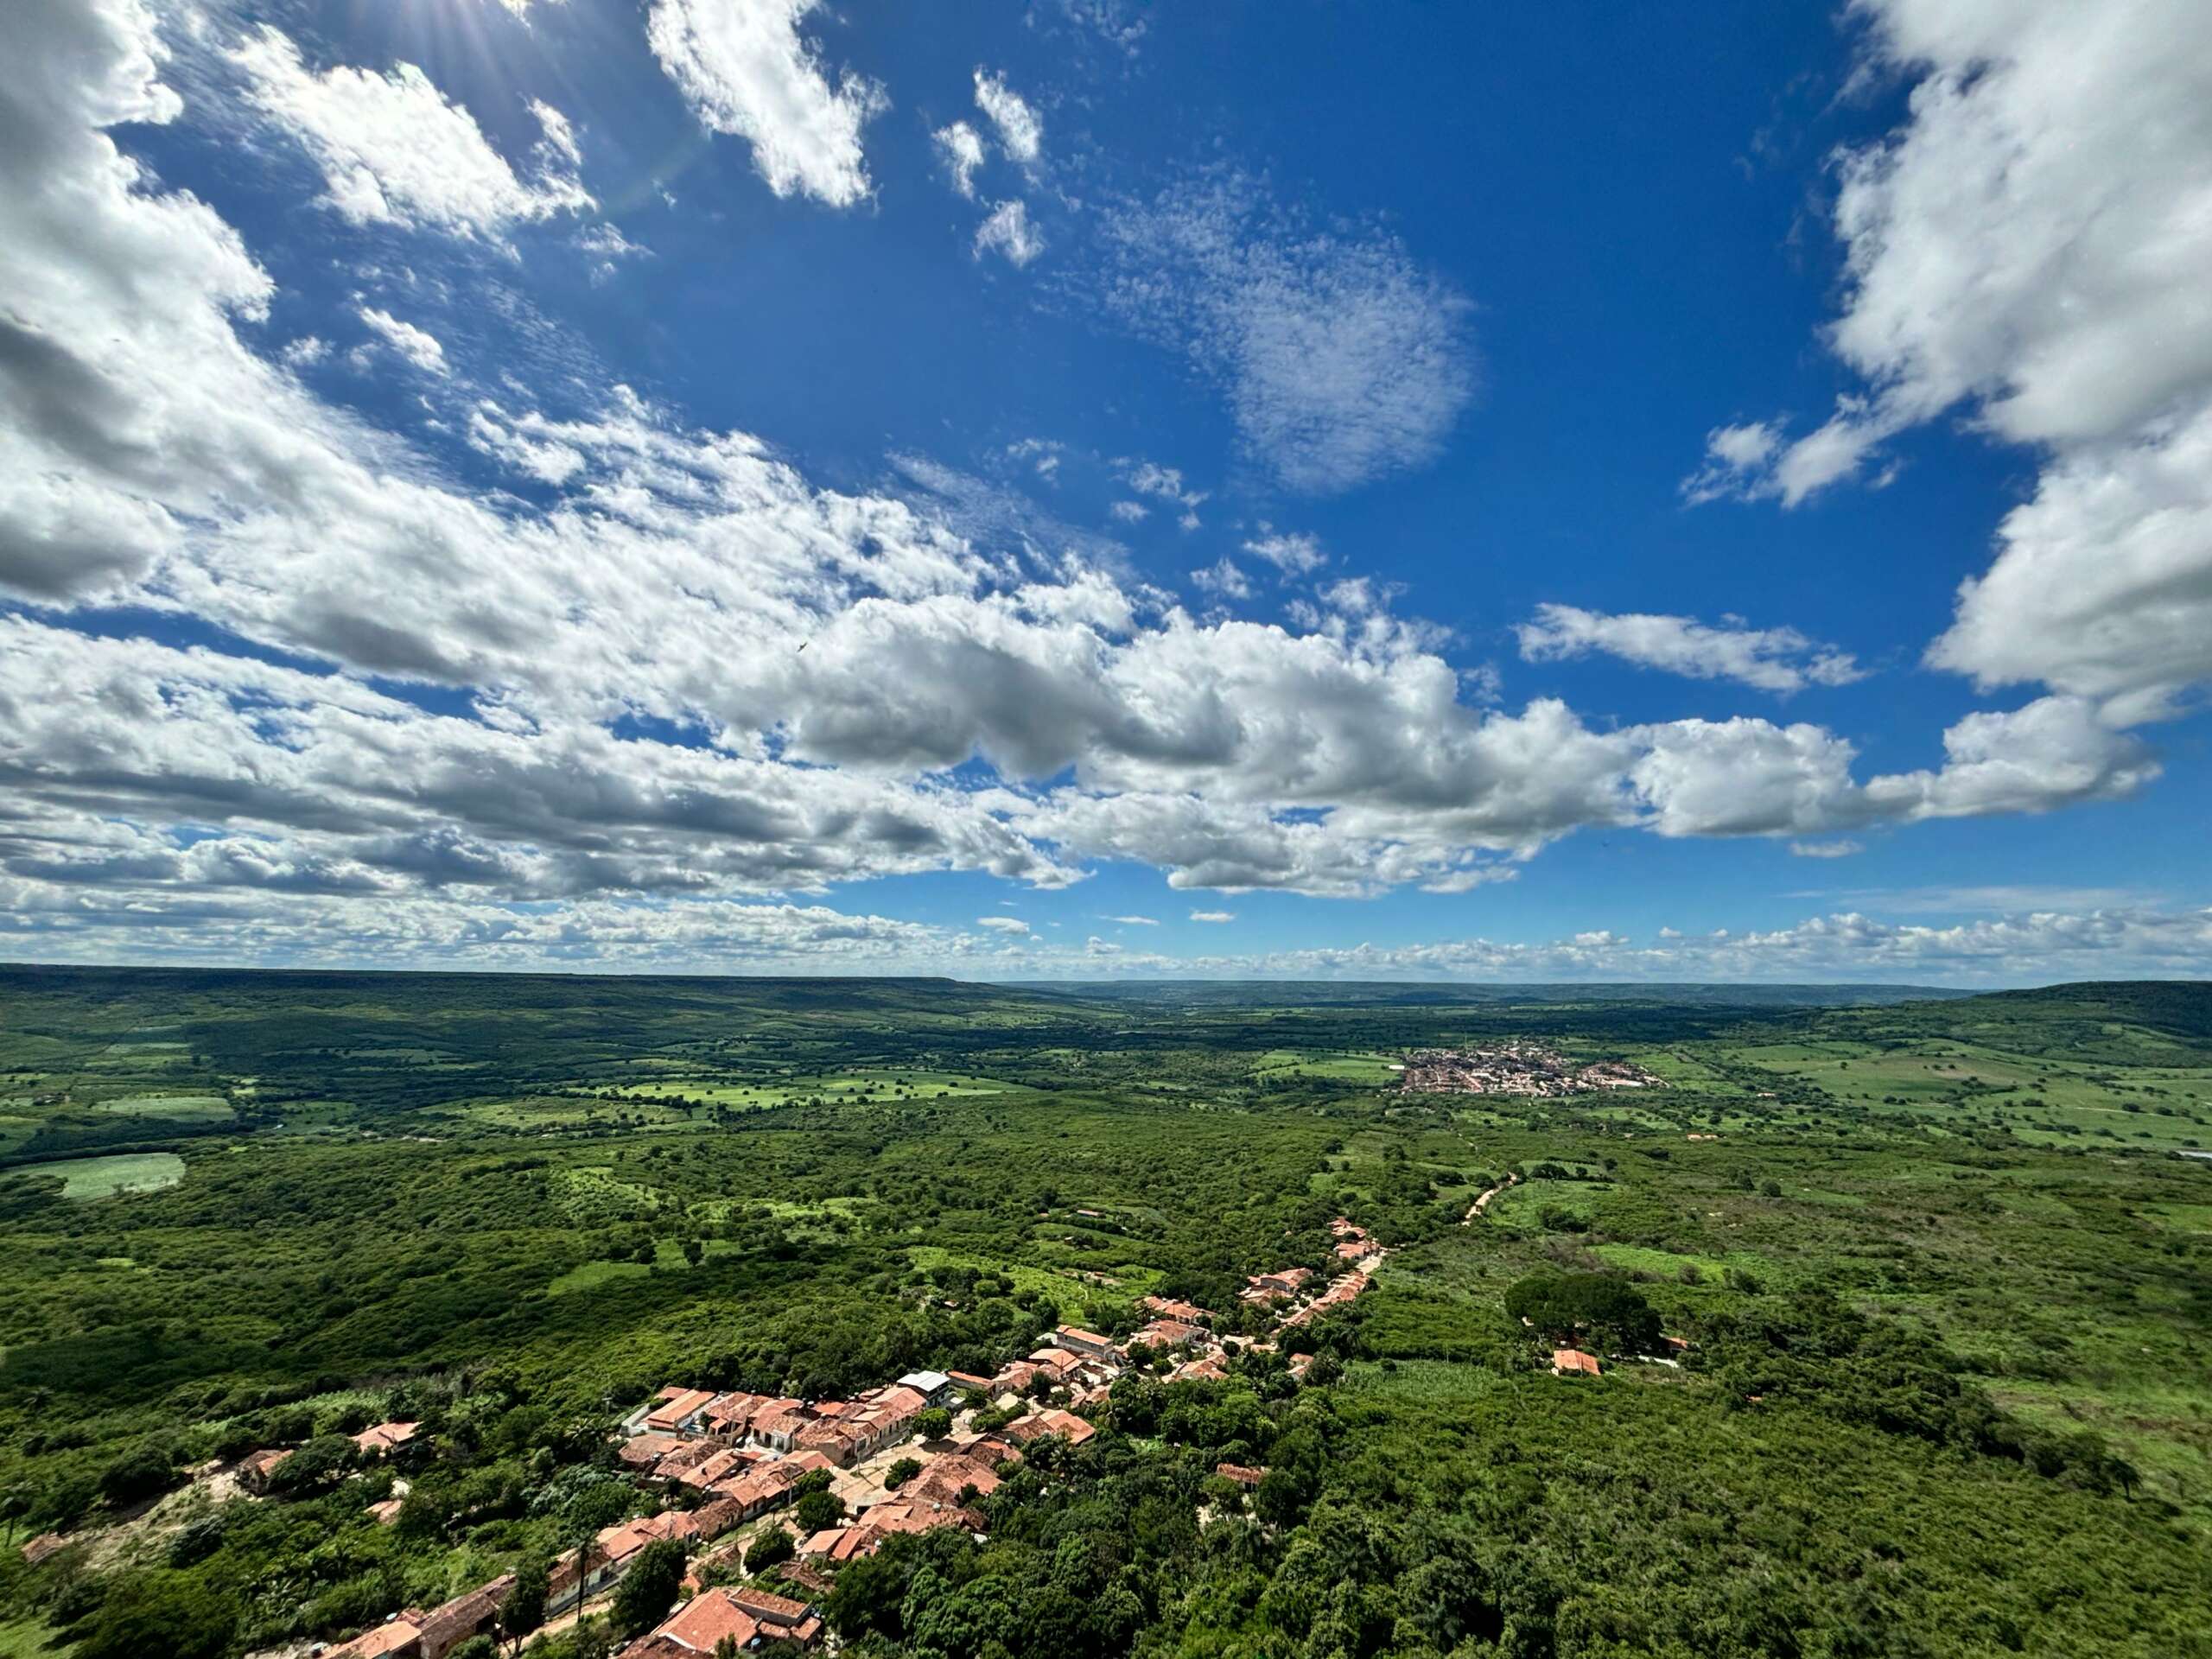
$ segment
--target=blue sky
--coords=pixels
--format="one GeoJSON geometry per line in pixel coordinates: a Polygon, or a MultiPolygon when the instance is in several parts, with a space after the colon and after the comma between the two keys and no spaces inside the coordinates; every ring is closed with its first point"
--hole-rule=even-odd
{"type": "Polygon", "coordinates": [[[2051,0],[1871,0],[1843,10],[1116,5],[836,9],[784,0],[402,0],[382,7],[59,0],[0,70],[0,954],[25,959],[966,974],[1885,979],[1978,983],[2205,972],[2212,950],[2203,681],[2212,677],[2212,57],[2195,8],[2137,0],[2084,14],[2051,0]]]}

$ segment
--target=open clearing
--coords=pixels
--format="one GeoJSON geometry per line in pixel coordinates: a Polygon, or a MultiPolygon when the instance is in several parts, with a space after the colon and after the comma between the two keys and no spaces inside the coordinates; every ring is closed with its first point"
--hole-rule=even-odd
{"type": "Polygon", "coordinates": [[[128,1192],[149,1192],[180,1184],[185,1175],[183,1159],[172,1152],[118,1154],[57,1160],[21,1166],[6,1173],[15,1176],[59,1176],[64,1180],[63,1197],[74,1199],[93,1199],[128,1192]]]}
{"type": "Polygon", "coordinates": [[[99,1103],[98,1111],[120,1116],[156,1118],[181,1122],[212,1122],[227,1120],[234,1115],[226,1100],[214,1096],[162,1096],[148,1095],[130,1096],[99,1103]]]}

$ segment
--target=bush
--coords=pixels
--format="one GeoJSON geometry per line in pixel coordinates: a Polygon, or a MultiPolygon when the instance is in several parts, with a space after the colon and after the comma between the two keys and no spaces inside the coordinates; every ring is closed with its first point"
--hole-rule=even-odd
{"type": "Polygon", "coordinates": [[[794,1558],[797,1547],[791,1532],[779,1526],[767,1528],[755,1538],[743,1554],[743,1566],[747,1573],[756,1576],[794,1558]]]}
{"type": "Polygon", "coordinates": [[[921,1473],[923,1465],[917,1459],[908,1457],[900,1459],[893,1464],[886,1472],[884,1484],[887,1490],[895,1491],[921,1473]]]}

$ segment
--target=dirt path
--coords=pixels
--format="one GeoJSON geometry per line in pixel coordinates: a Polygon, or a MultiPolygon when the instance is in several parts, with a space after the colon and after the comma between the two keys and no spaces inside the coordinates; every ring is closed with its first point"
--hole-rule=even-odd
{"type": "Polygon", "coordinates": [[[1499,1193],[1519,1182],[1518,1174],[1508,1176],[1505,1180],[1481,1192],[1475,1199],[1463,1218],[1462,1226],[1469,1225],[1485,1211],[1490,1202],[1499,1193]]]}

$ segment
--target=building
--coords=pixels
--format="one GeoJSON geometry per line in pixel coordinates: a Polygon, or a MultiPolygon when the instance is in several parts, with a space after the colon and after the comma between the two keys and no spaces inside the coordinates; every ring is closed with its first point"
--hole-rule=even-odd
{"type": "Polygon", "coordinates": [[[1599,1361],[1594,1355],[1577,1350],[1563,1348],[1555,1351],[1552,1356],[1553,1369],[1555,1375],[1579,1375],[1597,1376],[1602,1374],[1599,1361]]]}
{"type": "Polygon", "coordinates": [[[1154,1314],[1188,1324],[1200,1324],[1214,1317],[1210,1312],[1187,1301],[1166,1299],[1154,1295],[1147,1295],[1141,1299],[1141,1306],[1154,1314]]]}
{"type": "Polygon", "coordinates": [[[251,1453],[238,1464],[237,1472],[239,1483],[249,1492],[260,1494],[267,1491],[270,1478],[275,1469],[292,1455],[290,1448],[271,1448],[251,1453]]]}
{"type": "Polygon", "coordinates": [[[564,1551],[556,1562],[549,1579],[548,1613],[559,1612],[610,1587],[625,1575],[647,1545],[660,1539],[686,1535],[694,1523],[680,1512],[666,1512],[649,1517],[619,1522],[601,1529],[582,1554],[581,1586],[578,1575],[579,1558],[575,1551],[564,1551]]]}
{"type": "Polygon", "coordinates": [[[409,1609],[326,1654],[325,1659],[442,1659],[472,1637],[494,1630],[499,1609],[514,1584],[513,1575],[505,1575],[427,1612],[409,1609]]]}
{"type": "Polygon", "coordinates": [[[1093,1425],[1068,1411],[1053,1409],[1031,1414],[1007,1425],[1001,1433],[1018,1445],[1025,1446],[1038,1439],[1056,1434],[1066,1438],[1072,1446],[1082,1446],[1098,1432],[1093,1425]]]}
{"type": "Polygon", "coordinates": [[[1217,1476],[1231,1481],[1248,1491],[1256,1488],[1268,1471],[1264,1468],[1243,1465],[1224,1462],[1217,1465],[1215,1472],[1217,1476]]]}
{"type": "Polygon", "coordinates": [[[742,1651],[756,1645],[761,1634],[760,1622],[738,1604],[730,1592],[719,1588],[708,1590],[687,1602],[659,1626],[621,1650],[620,1659],[695,1659],[695,1656],[712,1656],[725,1640],[742,1651]]]}
{"type": "Polygon", "coordinates": [[[910,1389],[923,1396],[925,1408],[943,1406],[950,1396],[955,1379],[951,1374],[933,1370],[918,1370],[899,1377],[898,1387],[910,1389]]]}
{"type": "Polygon", "coordinates": [[[1048,1347],[1033,1352],[1028,1357],[1028,1363],[1037,1370],[1049,1374],[1056,1382],[1065,1382],[1079,1371],[1086,1361],[1087,1356],[1071,1348],[1048,1347]]]}
{"type": "Polygon", "coordinates": [[[416,1422],[385,1422],[364,1430],[350,1437],[363,1457],[379,1457],[391,1454],[412,1441],[419,1427],[416,1422]]]}
{"type": "Polygon", "coordinates": [[[672,1434],[648,1432],[640,1433],[625,1441],[618,1449],[616,1456],[627,1467],[641,1472],[652,1471],[662,1459],[688,1444],[681,1437],[672,1434]]]}
{"type": "Polygon", "coordinates": [[[810,1644],[819,1636],[822,1622],[817,1608],[809,1604],[756,1589],[740,1587],[729,1591],[730,1599],[739,1608],[754,1618],[766,1636],[810,1644]]]}
{"type": "Polygon", "coordinates": [[[1189,1347],[1205,1339],[1211,1333],[1202,1327],[1170,1318],[1156,1318],[1137,1332],[1130,1340],[1131,1344],[1141,1344],[1155,1351],[1168,1351],[1189,1347]]]}
{"type": "Polygon", "coordinates": [[[718,1397],[713,1391],[689,1389],[673,1388],[663,1389],[658,1403],[647,1412],[642,1425],[646,1430],[664,1433],[683,1433],[692,1428],[718,1397]]]}
{"type": "Polygon", "coordinates": [[[1052,1339],[1055,1346],[1085,1357],[1110,1363],[1118,1359],[1116,1346],[1109,1338],[1073,1325],[1063,1325],[1056,1328],[1052,1339]]]}

